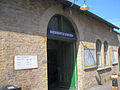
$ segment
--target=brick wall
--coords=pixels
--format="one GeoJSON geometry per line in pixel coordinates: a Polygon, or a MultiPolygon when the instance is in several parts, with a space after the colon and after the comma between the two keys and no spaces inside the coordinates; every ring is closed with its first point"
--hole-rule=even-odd
{"type": "MultiPolygon", "coordinates": [[[[108,54],[109,66],[105,66],[104,55],[104,47],[102,42],[101,56],[102,54],[101,59],[102,57],[101,61],[102,59],[102,67],[100,68],[95,67],[93,68],[85,69],[84,64],[84,49],[83,45],[86,45],[88,49],[96,49],[96,43],[84,42],[82,42],[81,49],[82,49],[81,54],[82,55],[80,59],[83,60],[81,66],[82,64],[81,68],[83,65],[82,71],[81,69],[82,73],[80,72],[82,76],[82,78],[84,78],[82,82],[83,82],[82,87],[84,89],[86,89],[92,87],[96,85],[103,84],[109,81],[112,74],[112,73],[116,72],[117,74],[119,71],[118,64],[113,65],[111,61],[112,61],[111,55],[112,57],[111,52],[113,50],[118,50],[118,47],[116,46],[109,45],[108,48],[108,54]]],[[[79,82],[81,82],[80,80],[79,82]]]]}
{"type": "Polygon", "coordinates": [[[42,62],[47,62],[47,48],[46,44],[47,28],[48,23],[52,16],[56,14],[60,14],[63,15],[68,18],[73,25],[74,26],[77,37],[77,52],[78,80],[78,90],[80,90],[88,88],[97,84],[96,76],[98,78],[102,77],[102,81],[106,80],[104,78],[108,79],[112,72],[114,71],[118,71],[118,65],[112,66],[110,71],[109,72],[104,70],[99,73],[96,69],[88,71],[84,71],[84,54],[83,56],[84,49],[81,43],[81,41],[89,47],[87,48],[91,48],[95,49],[96,47],[95,43],[97,39],[100,39],[102,42],[107,41],[111,49],[108,50],[115,49],[116,51],[118,44],[118,39],[115,34],[111,32],[111,28],[81,13],[73,8],[67,9],[69,10],[64,10],[62,9],[62,5],[57,2],[53,0],[16,0],[4,0],[0,1],[0,43],[1,41],[0,48],[0,85],[11,84],[16,84],[20,86],[25,90],[47,90],[48,86],[47,85],[47,64],[42,62]],[[38,57],[38,69],[26,70],[15,71],[13,66],[14,58],[17,55],[37,55],[38,57]]]}

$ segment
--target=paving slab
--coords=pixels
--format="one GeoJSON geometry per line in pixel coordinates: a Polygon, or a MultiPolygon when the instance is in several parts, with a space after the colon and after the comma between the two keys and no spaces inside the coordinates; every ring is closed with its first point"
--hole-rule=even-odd
{"type": "MultiPolygon", "coordinates": [[[[86,90],[112,90],[112,81],[108,82],[106,82],[106,83],[102,85],[98,85],[88,89],[86,90]]],[[[118,80],[118,84],[119,90],[120,90],[120,77],[118,80]]]]}

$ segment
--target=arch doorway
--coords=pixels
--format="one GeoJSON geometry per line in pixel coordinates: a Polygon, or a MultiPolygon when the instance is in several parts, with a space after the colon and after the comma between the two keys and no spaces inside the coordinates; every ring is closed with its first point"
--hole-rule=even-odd
{"type": "Polygon", "coordinates": [[[76,37],[74,29],[72,25],[69,20],[65,17],[61,15],[54,15],[51,19],[48,24],[47,35],[47,57],[48,61],[47,65],[49,66],[47,68],[48,72],[48,90],[75,90],[77,87],[77,71],[76,50],[76,37]]]}

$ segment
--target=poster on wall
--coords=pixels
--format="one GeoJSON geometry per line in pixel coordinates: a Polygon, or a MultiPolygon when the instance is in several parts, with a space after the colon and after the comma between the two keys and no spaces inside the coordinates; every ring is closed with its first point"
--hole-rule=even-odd
{"type": "Polygon", "coordinates": [[[14,66],[15,70],[29,69],[39,68],[38,67],[37,56],[15,56],[14,61],[14,66]]]}
{"type": "Polygon", "coordinates": [[[113,54],[111,56],[112,64],[117,64],[118,62],[118,55],[117,50],[112,50],[111,54],[113,54]]]}
{"type": "Polygon", "coordinates": [[[94,49],[84,48],[84,67],[87,68],[95,67],[96,65],[96,50],[94,49]]]}

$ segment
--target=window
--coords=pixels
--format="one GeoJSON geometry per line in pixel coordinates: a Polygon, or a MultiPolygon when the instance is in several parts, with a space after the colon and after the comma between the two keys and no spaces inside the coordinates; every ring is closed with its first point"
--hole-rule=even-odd
{"type": "Polygon", "coordinates": [[[104,43],[104,54],[105,66],[108,66],[109,65],[108,54],[108,44],[106,40],[104,43]]]}
{"type": "Polygon", "coordinates": [[[98,40],[96,42],[96,54],[97,64],[98,68],[100,68],[102,64],[100,63],[102,63],[101,60],[101,42],[102,41],[98,40]]]}
{"type": "Polygon", "coordinates": [[[72,23],[65,17],[61,15],[54,15],[49,22],[48,27],[50,29],[52,29],[62,31],[68,32],[75,33],[72,23]]]}

